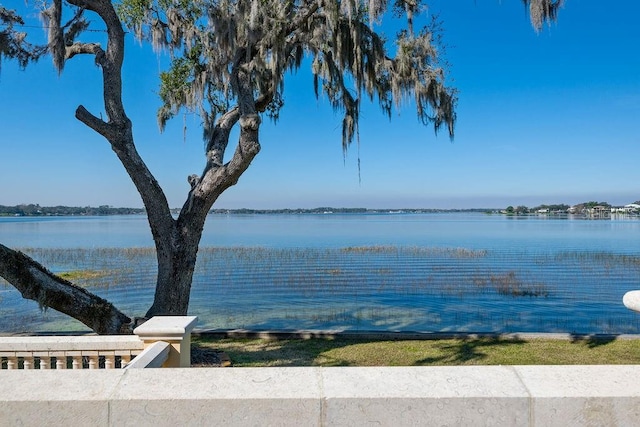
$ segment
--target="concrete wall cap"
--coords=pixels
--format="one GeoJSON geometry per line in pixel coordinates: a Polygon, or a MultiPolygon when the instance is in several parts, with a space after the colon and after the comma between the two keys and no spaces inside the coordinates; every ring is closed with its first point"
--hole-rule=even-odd
{"type": "Polygon", "coordinates": [[[562,427],[584,425],[636,426],[640,417],[640,390],[637,386],[640,365],[556,366],[535,366],[389,367],[218,368],[110,370],[8,370],[0,373],[0,425],[64,425],[68,427],[92,425],[123,425],[150,426],[188,425],[195,426],[216,424],[228,426],[267,425],[290,426],[347,426],[372,424],[397,426],[438,425],[562,427]]]}

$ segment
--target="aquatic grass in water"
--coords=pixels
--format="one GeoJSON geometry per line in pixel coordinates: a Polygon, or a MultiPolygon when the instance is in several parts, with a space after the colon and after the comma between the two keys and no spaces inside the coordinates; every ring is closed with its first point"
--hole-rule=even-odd
{"type": "Polygon", "coordinates": [[[343,252],[348,253],[357,253],[364,254],[368,253],[387,254],[394,254],[403,255],[412,254],[416,256],[422,255],[427,256],[436,256],[441,255],[448,256],[452,258],[478,258],[486,256],[487,252],[486,250],[473,250],[462,248],[440,248],[420,247],[376,246],[363,246],[359,247],[347,247],[342,249],[343,252]]]}
{"type": "MultiPolygon", "coordinates": [[[[544,253],[408,246],[360,246],[339,248],[204,247],[200,249],[193,282],[190,312],[199,316],[199,328],[357,329],[499,332],[520,331],[553,331],[591,333],[626,333],[639,331],[640,319],[622,306],[620,299],[625,291],[636,287],[640,269],[640,256],[604,252],[574,252],[544,253]]],[[[127,313],[142,316],[152,302],[157,268],[154,248],[138,248],[26,249],[22,250],[57,273],[70,272],[76,275],[73,281],[108,299],[127,313]]],[[[37,330],[58,328],[61,320],[50,312],[44,316],[6,284],[0,291],[0,330],[9,332],[32,326],[37,330]]]]}

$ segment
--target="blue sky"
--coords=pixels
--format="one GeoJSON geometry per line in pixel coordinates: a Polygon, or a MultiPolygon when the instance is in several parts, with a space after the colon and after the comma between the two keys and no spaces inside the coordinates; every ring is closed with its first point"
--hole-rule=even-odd
{"type": "MultiPolygon", "coordinates": [[[[265,119],[261,135],[262,151],[236,186],[229,189],[213,207],[224,208],[309,208],[321,206],[385,208],[462,208],[569,203],[596,200],[622,205],[640,199],[640,29],[637,25],[640,3],[633,0],[612,2],[604,8],[599,0],[567,0],[557,23],[535,33],[520,0],[431,0],[429,13],[438,13],[443,23],[451,83],[459,90],[458,122],[454,141],[419,124],[410,101],[389,121],[374,104],[365,106],[361,114],[359,149],[354,143],[344,159],[341,147],[341,115],[332,111],[326,100],[314,98],[310,74],[305,68],[286,80],[285,107],[276,126],[265,119]],[[357,158],[361,159],[361,181],[358,175],[357,158]]],[[[58,76],[48,58],[22,72],[17,65],[4,60],[0,74],[0,147],[2,154],[0,204],[141,206],[140,198],[106,141],[73,118],[75,109],[81,103],[97,116],[103,109],[100,96],[100,73],[88,56],[70,61],[62,75],[58,76]]],[[[129,36],[124,74],[125,106],[132,121],[138,149],[166,191],[171,207],[181,207],[188,190],[187,175],[200,172],[205,164],[198,118],[191,116],[176,118],[161,135],[155,122],[157,78],[163,60],[129,36]],[[186,141],[181,133],[184,123],[187,127],[186,141]]],[[[2,0],[3,6],[23,8],[23,0],[2,0]]],[[[41,29],[29,29],[41,37],[41,29]]]]}

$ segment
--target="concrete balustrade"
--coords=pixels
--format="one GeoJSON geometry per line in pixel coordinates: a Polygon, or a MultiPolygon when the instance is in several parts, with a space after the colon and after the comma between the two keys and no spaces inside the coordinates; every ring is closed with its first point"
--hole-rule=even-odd
{"type": "Polygon", "coordinates": [[[358,426],[363,425],[402,426],[561,426],[632,426],[640,424],[640,366],[636,365],[605,366],[511,366],[320,368],[227,368],[149,369],[87,371],[6,371],[0,374],[0,425],[50,425],[83,426],[89,425],[184,426],[218,425],[233,426],[358,426]]]}
{"type": "Polygon", "coordinates": [[[74,369],[83,369],[83,358],[89,369],[98,369],[99,359],[103,359],[104,369],[113,369],[118,363],[126,364],[144,349],[144,343],[136,336],[37,336],[33,337],[0,337],[0,361],[4,360],[6,369],[18,369],[21,361],[22,369],[66,369],[70,367],[74,369]]]}
{"type": "MultiPolygon", "coordinates": [[[[135,335],[123,336],[64,336],[0,337],[0,365],[7,370],[19,369],[30,370],[36,368],[40,370],[54,369],[59,370],[70,368],[82,370],[85,364],[88,369],[99,369],[101,360],[105,369],[127,366],[131,360],[156,343],[162,341],[166,343],[166,349],[150,358],[144,357],[147,362],[154,366],[161,358],[163,367],[185,367],[190,365],[190,334],[197,320],[196,316],[166,316],[152,318],[134,330],[135,335]]],[[[138,361],[135,366],[140,367],[142,362],[138,361]]]]}

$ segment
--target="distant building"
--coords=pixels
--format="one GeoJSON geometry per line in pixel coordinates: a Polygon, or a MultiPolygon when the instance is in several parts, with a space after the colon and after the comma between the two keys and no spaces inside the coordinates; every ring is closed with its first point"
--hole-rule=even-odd
{"type": "Polygon", "coordinates": [[[592,217],[605,217],[609,215],[611,211],[611,209],[605,206],[599,205],[588,208],[587,209],[587,214],[592,217]]]}

